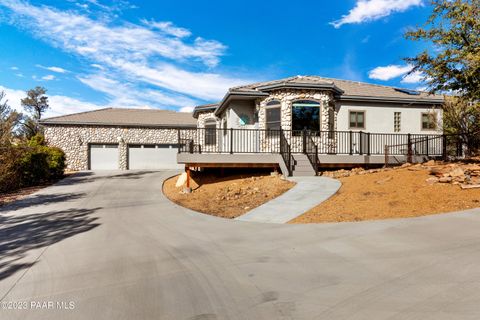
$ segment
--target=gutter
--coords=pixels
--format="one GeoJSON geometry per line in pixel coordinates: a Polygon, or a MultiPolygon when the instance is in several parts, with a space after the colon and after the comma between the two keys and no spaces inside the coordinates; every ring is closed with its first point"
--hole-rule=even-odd
{"type": "Polygon", "coordinates": [[[444,104],[444,99],[431,98],[419,99],[404,98],[388,97],[382,98],[384,97],[361,96],[340,96],[339,101],[361,101],[376,102],[397,103],[401,103],[424,104],[444,104]]]}
{"type": "Polygon", "coordinates": [[[120,124],[120,123],[114,124],[116,123],[94,122],[85,122],[63,121],[54,122],[44,121],[40,121],[39,124],[46,126],[99,126],[114,127],[124,127],[147,128],[161,128],[163,129],[196,128],[196,124],[186,125],[172,125],[152,124],[130,123],[124,123],[120,124]]]}

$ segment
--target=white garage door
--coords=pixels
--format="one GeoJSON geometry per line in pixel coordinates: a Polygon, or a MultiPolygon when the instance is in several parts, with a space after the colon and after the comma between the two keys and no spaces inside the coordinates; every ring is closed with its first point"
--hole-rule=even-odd
{"type": "Polygon", "coordinates": [[[183,167],[177,163],[178,144],[159,144],[157,145],[128,145],[128,159],[129,169],[177,169],[183,167]]]}
{"type": "Polygon", "coordinates": [[[119,158],[118,145],[112,144],[92,144],[89,146],[90,164],[90,170],[114,170],[119,169],[119,158]]]}

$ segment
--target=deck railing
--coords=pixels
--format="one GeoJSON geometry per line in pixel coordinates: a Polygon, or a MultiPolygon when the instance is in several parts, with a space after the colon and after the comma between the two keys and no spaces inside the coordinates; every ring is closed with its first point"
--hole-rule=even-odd
{"type": "Polygon", "coordinates": [[[243,129],[220,129],[199,128],[195,129],[178,129],[179,153],[228,153],[232,154],[245,153],[280,153],[285,151],[282,146],[288,145],[291,153],[311,153],[315,145],[318,154],[347,155],[384,155],[387,146],[390,155],[409,155],[442,156],[454,153],[458,155],[460,151],[460,140],[450,136],[435,134],[409,134],[375,133],[356,131],[307,131],[285,130],[243,129]],[[452,143],[457,143],[456,150],[452,150],[452,143]]]}
{"type": "Polygon", "coordinates": [[[318,156],[318,148],[317,144],[313,140],[311,135],[307,135],[307,132],[304,132],[305,136],[304,137],[304,155],[305,153],[315,171],[315,175],[318,175],[318,163],[319,165],[318,156]]]}
{"type": "Polygon", "coordinates": [[[292,170],[293,158],[291,152],[291,148],[285,136],[283,131],[281,131],[280,134],[279,138],[280,148],[280,153],[284,161],[288,171],[288,175],[292,175],[292,170]]]}

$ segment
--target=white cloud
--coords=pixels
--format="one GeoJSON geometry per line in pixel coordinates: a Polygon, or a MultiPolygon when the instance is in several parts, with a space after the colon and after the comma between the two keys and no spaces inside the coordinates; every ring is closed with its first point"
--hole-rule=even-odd
{"type": "Polygon", "coordinates": [[[186,112],[190,113],[193,112],[194,108],[195,107],[189,106],[185,106],[187,107],[183,107],[179,109],[179,112],[186,112]]]}
{"type": "Polygon", "coordinates": [[[37,64],[36,66],[43,69],[58,73],[66,73],[69,71],[60,67],[52,66],[48,67],[37,64]]]}
{"type": "Polygon", "coordinates": [[[425,75],[422,73],[418,71],[414,71],[413,73],[404,75],[402,78],[401,83],[412,84],[421,82],[425,80],[425,75]]]}
{"type": "Polygon", "coordinates": [[[55,79],[55,76],[53,75],[45,75],[47,76],[43,76],[41,79],[46,81],[50,81],[55,79]]]}
{"type": "MultiPolygon", "coordinates": [[[[9,9],[11,23],[26,30],[35,30],[34,36],[67,52],[72,53],[86,60],[96,69],[101,69],[106,79],[117,79],[119,83],[125,84],[134,91],[141,91],[143,96],[158,89],[160,93],[159,99],[154,106],[182,101],[186,96],[194,104],[200,100],[216,100],[222,97],[228,88],[252,81],[210,71],[219,63],[226,49],[225,45],[217,41],[191,36],[190,30],[176,26],[170,22],[153,22],[144,21],[142,25],[123,21],[118,21],[113,25],[109,19],[101,19],[95,20],[89,16],[73,11],[63,11],[47,6],[35,6],[23,1],[11,0],[3,0],[0,5],[9,9]]],[[[82,76],[83,82],[96,90],[102,91],[87,80],[96,78],[95,74],[82,76]]],[[[127,96],[111,90],[108,94],[115,101],[127,96]]]]}
{"type": "Polygon", "coordinates": [[[13,66],[9,69],[16,71],[17,70],[19,70],[19,68],[15,66],[13,66]]]}
{"type": "Polygon", "coordinates": [[[146,106],[167,107],[178,107],[188,105],[194,105],[195,101],[187,97],[174,93],[165,93],[158,90],[147,89],[139,90],[127,83],[122,83],[116,80],[110,78],[103,74],[93,74],[95,75],[81,76],[77,77],[81,82],[88,86],[106,94],[109,98],[109,105],[115,107],[120,107],[141,108],[146,106]]]}
{"type": "Polygon", "coordinates": [[[369,72],[369,78],[372,79],[382,80],[386,81],[403,75],[411,71],[412,67],[412,66],[408,65],[404,66],[398,65],[390,65],[386,66],[376,67],[369,72]]]}
{"type": "MultiPolygon", "coordinates": [[[[43,117],[49,117],[72,113],[87,111],[98,109],[104,107],[102,106],[83,101],[69,97],[60,95],[50,95],[46,94],[49,98],[49,109],[43,117]]],[[[17,90],[4,87],[0,85],[0,91],[4,91],[7,99],[10,106],[19,112],[24,112],[24,111],[21,105],[21,99],[26,98],[26,92],[22,90],[17,90]]]]}
{"type": "Polygon", "coordinates": [[[377,20],[387,16],[395,12],[404,12],[409,8],[415,6],[420,6],[423,4],[423,0],[358,0],[354,8],[351,9],[347,15],[343,15],[341,19],[329,23],[336,28],[338,28],[345,24],[357,24],[365,22],[377,20]]]}
{"type": "Polygon", "coordinates": [[[369,72],[369,78],[372,79],[387,81],[395,78],[402,77],[400,82],[406,84],[411,84],[420,83],[429,80],[423,73],[419,71],[415,71],[411,73],[413,66],[411,65],[389,65],[387,66],[383,66],[377,67],[373,69],[369,72]]]}
{"type": "Polygon", "coordinates": [[[141,22],[146,25],[153,29],[157,29],[162,31],[167,34],[173,36],[180,38],[182,38],[191,36],[191,32],[187,29],[175,26],[172,22],[164,21],[162,22],[150,21],[143,19],[141,22]]]}

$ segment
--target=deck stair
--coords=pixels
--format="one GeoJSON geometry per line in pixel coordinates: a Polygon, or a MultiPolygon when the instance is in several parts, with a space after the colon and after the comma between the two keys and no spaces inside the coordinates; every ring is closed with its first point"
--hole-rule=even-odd
{"type": "Polygon", "coordinates": [[[294,161],[293,160],[292,171],[292,176],[314,176],[317,174],[316,173],[310,162],[308,158],[305,154],[297,153],[293,154],[292,154],[294,161]]]}

